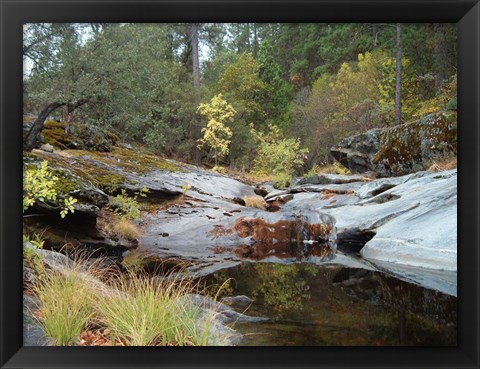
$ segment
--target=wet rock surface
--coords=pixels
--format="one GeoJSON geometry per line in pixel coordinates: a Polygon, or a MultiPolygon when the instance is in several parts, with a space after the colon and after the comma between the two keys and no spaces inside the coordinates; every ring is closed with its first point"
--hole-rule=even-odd
{"type": "MultiPolygon", "coordinates": [[[[96,217],[108,198],[102,189],[114,184],[117,190],[124,188],[131,193],[145,187],[150,190],[147,200],[152,202],[149,210],[143,212],[138,247],[144,257],[158,260],[177,259],[186,263],[188,271],[193,275],[204,275],[248,260],[285,262],[306,261],[317,263],[335,262],[349,264],[358,262],[358,252],[363,260],[359,263],[372,269],[375,262],[390,263],[392,271],[400,264],[418,268],[418,283],[427,283],[430,278],[422,278],[423,270],[434,269],[455,272],[457,256],[456,237],[457,170],[436,173],[418,172],[402,176],[375,179],[362,175],[338,175],[322,174],[294,181],[291,188],[276,190],[270,185],[250,186],[227,176],[196,167],[142,154],[132,156],[133,149],[116,148],[110,153],[95,153],[78,150],[55,151],[51,153],[35,151],[26,161],[45,160],[71,174],[65,182],[67,190],[81,199],[82,208],[76,211],[78,222],[70,216],[69,223],[79,226],[96,217]],[[264,210],[245,206],[245,197],[262,195],[268,206],[264,210]],[[82,178],[87,186],[68,188],[78,184],[72,180],[77,177],[82,178]],[[337,244],[341,246],[342,253],[335,253],[337,244]]],[[[108,241],[91,231],[80,240],[89,244],[114,249],[108,241]]],[[[122,245],[116,249],[120,256],[129,246],[122,245]]]]}
{"type": "MultiPolygon", "coordinates": [[[[323,175],[326,184],[298,184],[288,189],[271,191],[264,199],[270,203],[283,196],[289,196],[277,212],[269,212],[244,206],[228,201],[228,197],[239,197],[241,193],[229,192],[225,197],[204,192],[198,198],[148,215],[145,220],[140,248],[158,257],[179,257],[195,264],[190,270],[196,275],[203,275],[244,260],[285,262],[302,261],[317,263],[337,262],[344,265],[358,263],[357,253],[364,268],[376,268],[375,263],[382,264],[381,270],[402,274],[400,266],[405,265],[412,268],[403,274],[408,280],[438,289],[439,285],[425,271],[431,269],[444,270],[446,274],[456,272],[457,249],[456,242],[456,170],[438,173],[420,172],[399,177],[373,179],[360,176],[352,176],[354,183],[340,175],[323,175]],[[325,234],[325,243],[318,235],[311,237],[301,231],[300,239],[294,228],[307,229],[306,224],[321,224],[327,227],[319,232],[325,234]],[[302,223],[302,214],[308,214],[306,221],[302,223]],[[336,226],[331,230],[327,225],[333,222],[336,226]],[[338,244],[342,252],[334,251],[338,244]],[[312,219],[314,213],[319,219],[312,219]]],[[[448,282],[443,291],[456,295],[456,288],[448,282]]]]}

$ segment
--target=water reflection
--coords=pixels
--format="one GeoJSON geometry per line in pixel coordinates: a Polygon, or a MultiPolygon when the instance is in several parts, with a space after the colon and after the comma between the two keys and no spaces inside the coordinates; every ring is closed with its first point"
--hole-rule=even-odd
{"type": "Polygon", "coordinates": [[[246,295],[254,299],[254,303],[248,308],[247,314],[267,316],[271,319],[267,323],[237,324],[236,329],[243,333],[250,333],[244,338],[243,345],[416,345],[423,346],[456,345],[456,298],[395,279],[384,274],[361,269],[354,269],[337,266],[322,266],[300,263],[291,264],[257,263],[246,263],[237,267],[219,271],[209,278],[210,284],[220,284],[229,278],[233,281],[226,293],[230,295],[246,295]]]}

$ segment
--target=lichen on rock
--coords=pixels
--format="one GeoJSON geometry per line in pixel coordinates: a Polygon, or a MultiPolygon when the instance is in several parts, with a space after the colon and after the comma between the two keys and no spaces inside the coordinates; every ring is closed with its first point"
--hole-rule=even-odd
{"type": "Polygon", "coordinates": [[[402,175],[427,169],[435,159],[447,156],[455,156],[457,152],[457,113],[453,111],[444,111],[430,114],[419,120],[411,123],[380,129],[376,128],[360,134],[343,139],[335,147],[331,148],[331,152],[335,159],[350,169],[352,173],[363,173],[371,170],[381,177],[402,175]]]}

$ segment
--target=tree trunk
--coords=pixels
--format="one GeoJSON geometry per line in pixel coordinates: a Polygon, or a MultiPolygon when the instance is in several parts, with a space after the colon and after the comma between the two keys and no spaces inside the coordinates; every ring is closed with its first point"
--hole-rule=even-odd
{"type": "Polygon", "coordinates": [[[373,46],[373,48],[376,48],[378,42],[379,28],[378,24],[373,24],[372,27],[373,46]]]}
{"type": "Polygon", "coordinates": [[[396,43],[397,48],[396,59],[396,77],[395,100],[395,120],[397,125],[402,124],[402,45],[401,40],[402,24],[397,22],[397,36],[396,43]]]}
{"type": "Polygon", "coordinates": [[[86,97],[88,98],[81,99],[73,103],[67,103],[67,117],[65,129],[65,136],[69,135],[71,119],[71,114],[74,110],[87,103],[90,99],[90,97],[86,97]]]}
{"type": "Polygon", "coordinates": [[[38,136],[43,129],[43,125],[46,119],[53,111],[62,106],[67,105],[64,103],[54,102],[43,109],[35,121],[29,132],[28,132],[26,140],[23,148],[27,151],[31,151],[34,147],[38,136]]]}
{"type": "MultiPolygon", "coordinates": [[[[195,105],[197,108],[201,101],[200,69],[199,60],[199,42],[198,38],[199,24],[197,23],[191,23],[191,42],[192,56],[193,76],[193,80],[195,95],[195,105]]],[[[194,140],[196,141],[201,138],[201,124],[200,117],[197,113],[196,118],[196,123],[194,129],[194,140]]],[[[195,162],[200,163],[201,159],[201,152],[197,145],[194,145],[194,150],[193,154],[195,162]]]]}
{"type": "Polygon", "coordinates": [[[436,70],[435,77],[435,87],[437,90],[441,88],[442,84],[448,79],[448,47],[446,39],[446,24],[434,23],[433,29],[437,38],[433,51],[435,56],[434,58],[436,70]]]}

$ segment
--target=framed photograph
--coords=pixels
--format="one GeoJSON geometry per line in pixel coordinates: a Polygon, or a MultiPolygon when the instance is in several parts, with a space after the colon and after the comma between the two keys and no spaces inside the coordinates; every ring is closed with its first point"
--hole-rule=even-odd
{"type": "Polygon", "coordinates": [[[480,5],[477,0],[381,1],[262,0],[254,2],[217,0],[92,1],[1,1],[1,142],[0,193],[1,309],[0,368],[368,368],[479,368],[479,243],[480,5]]]}

